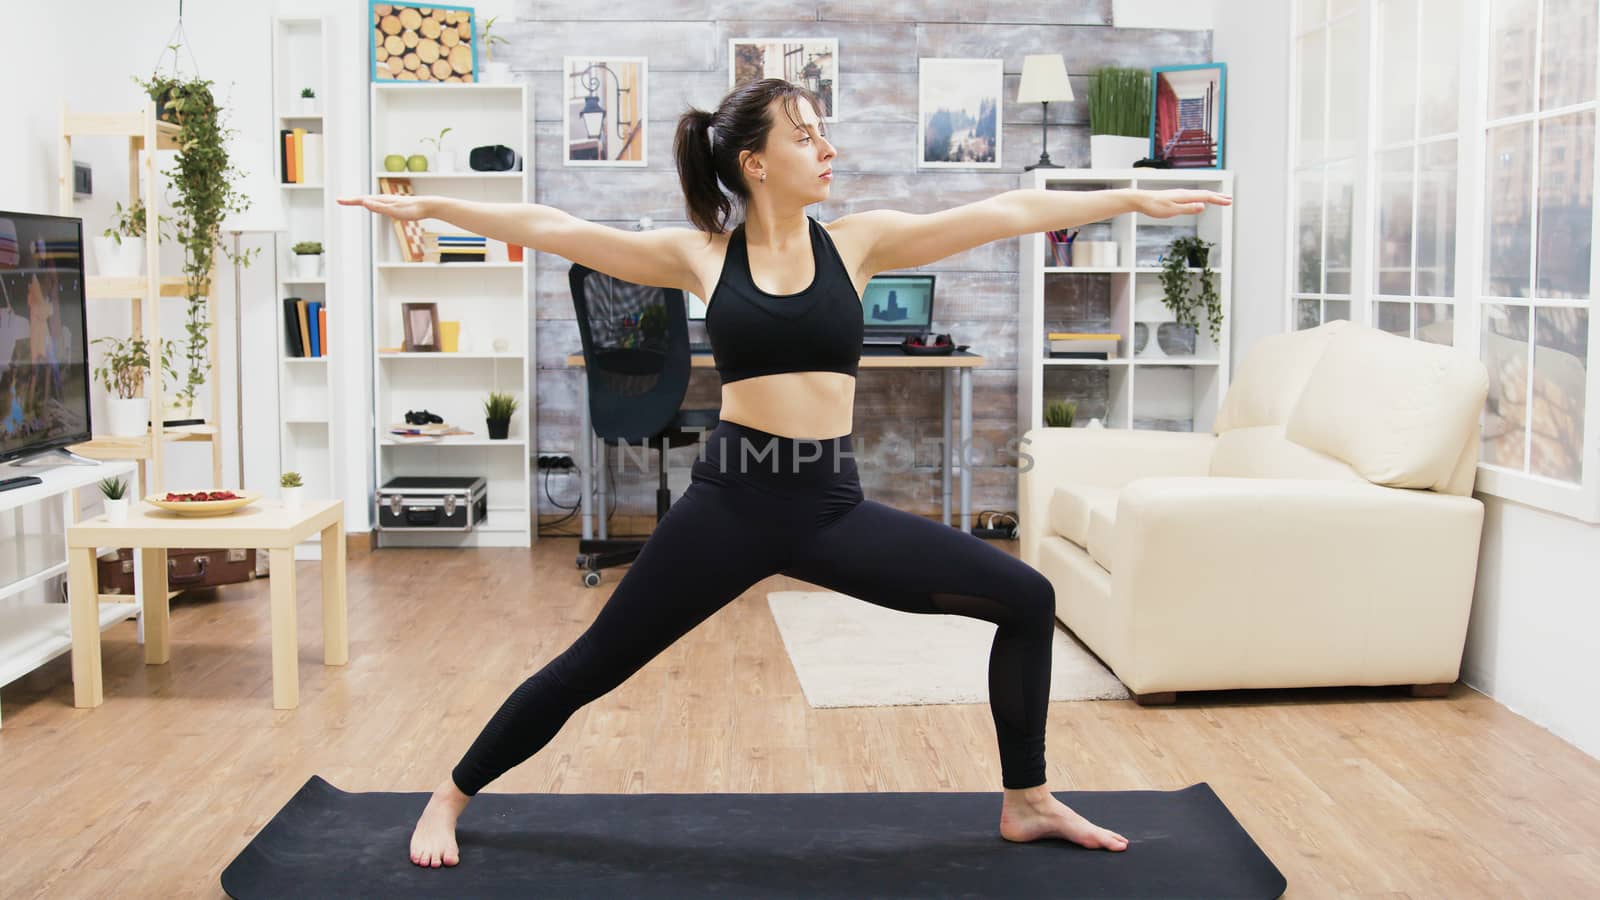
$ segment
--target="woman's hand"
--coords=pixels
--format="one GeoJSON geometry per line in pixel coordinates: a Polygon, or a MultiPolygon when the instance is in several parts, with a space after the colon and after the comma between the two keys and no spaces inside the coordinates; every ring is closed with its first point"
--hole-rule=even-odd
{"type": "Polygon", "coordinates": [[[1135,211],[1154,218],[1167,218],[1180,215],[1201,213],[1207,204],[1223,206],[1231,205],[1231,196],[1206,190],[1184,189],[1148,190],[1135,190],[1135,211]]]}
{"type": "Polygon", "coordinates": [[[353,206],[362,206],[371,211],[382,214],[401,221],[410,221],[433,216],[431,198],[424,196],[400,195],[363,195],[355,197],[340,197],[337,202],[342,205],[353,206]]]}

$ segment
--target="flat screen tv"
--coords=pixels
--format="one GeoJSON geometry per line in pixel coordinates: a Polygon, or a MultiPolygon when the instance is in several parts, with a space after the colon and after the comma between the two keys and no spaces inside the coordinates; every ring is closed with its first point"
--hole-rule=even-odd
{"type": "Polygon", "coordinates": [[[89,440],[91,434],[82,229],[81,219],[37,214],[0,211],[0,461],[14,460],[89,440]]]}

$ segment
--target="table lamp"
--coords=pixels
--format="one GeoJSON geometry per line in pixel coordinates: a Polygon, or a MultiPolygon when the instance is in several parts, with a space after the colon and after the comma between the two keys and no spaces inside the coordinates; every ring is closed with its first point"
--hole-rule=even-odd
{"type": "Polygon", "coordinates": [[[1025,172],[1039,167],[1054,168],[1063,167],[1050,161],[1047,150],[1048,104],[1053,101],[1072,101],[1074,97],[1069,81],[1063,57],[1059,54],[1025,55],[1016,101],[1020,103],[1043,102],[1042,131],[1042,153],[1038,162],[1024,167],[1025,172]]]}

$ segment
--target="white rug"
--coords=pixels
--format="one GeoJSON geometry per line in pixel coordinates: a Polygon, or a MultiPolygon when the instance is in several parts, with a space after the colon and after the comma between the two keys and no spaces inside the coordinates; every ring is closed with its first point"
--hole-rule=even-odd
{"type": "MultiPolygon", "coordinates": [[[[973,703],[988,703],[987,668],[995,624],[960,615],[903,613],[835,592],[784,591],[768,593],[768,602],[806,698],[815,708],[865,706],[973,703]]],[[[1125,699],[1129,691],[1057,621],[1055,632],[1050,701],[1125,699]]]]}

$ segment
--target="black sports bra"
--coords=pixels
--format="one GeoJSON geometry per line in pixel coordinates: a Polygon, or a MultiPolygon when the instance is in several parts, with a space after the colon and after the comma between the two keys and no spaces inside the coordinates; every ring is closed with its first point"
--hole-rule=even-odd
{"type": "Polygon", "coordinates": [[[760,375],[805,371],[832,371],[856,376],[860,357],[864,326],[861,303],[847,270],[822,223],[807,215],[815,274],[811,285],[799,293],[782,295],[769,293],[757,287],[751,278],[743,222],[731,233],[720,278],[708,303],[704,325],[723,384],[760,375]]]}

